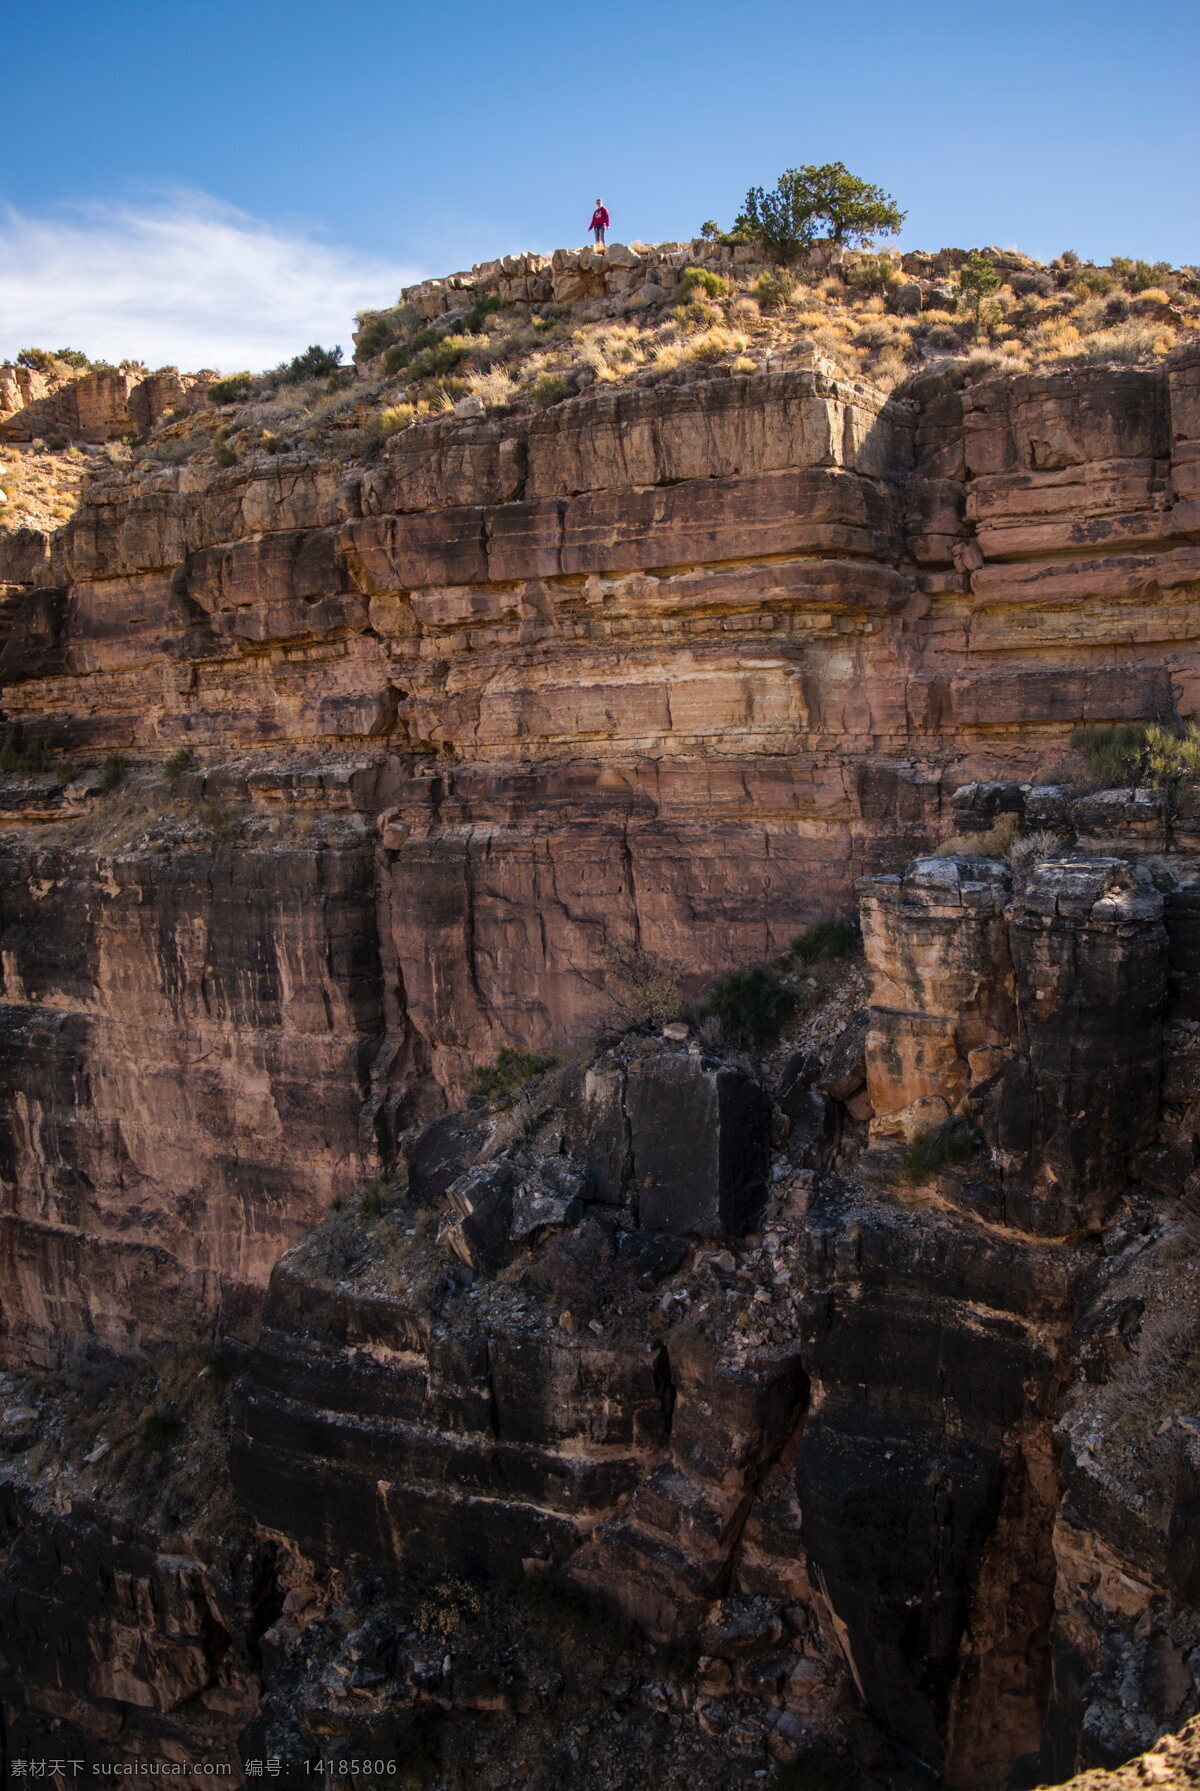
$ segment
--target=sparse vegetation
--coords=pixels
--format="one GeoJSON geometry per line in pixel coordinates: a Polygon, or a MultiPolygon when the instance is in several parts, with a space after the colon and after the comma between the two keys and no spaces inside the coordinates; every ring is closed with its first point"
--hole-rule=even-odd
{"type": "Polygon", "coordinates": [[[936,848],[936,856],[974,856],[997,859],[1006,859],[1018,834],[1020,822],[1017,813],[1007,812],[997,815],[991,827],[983,831],[953,835],[936,848]]]}
{"type": "Polygon", "coordinates": [[[608,986],[607,992],[620,1024],[627,1028],[658,1027],[679,1017],[683,1006],[680,975],[672,965],[639,947],[627,944],[611,946],[607,954],[608,986]]]}
{"type": "Polygon", "coordinates": [[[781,311],[791,302],[795,288],[795,282],[782,270],[774,273],[763,273],[757,278],[754,288],[754,296],[761,311],[768,314],[781,311]]]}
{"type": "Polygon", "coordinates": [[[108,754],[101,769],[100,787],[103,792],[108,793],[116,790],[122,783],[128,769],[129,761],[125,755],[115,751],[108,754]]]}
{"type": "Polygon", "coordinates": [[[23,775],[31,775],[59,770],[60,766],[49,747],[44,742],[36,741],[23,748],[6,741],[0,748],[0,772],[23,775]]]}
{"type": "Polygon", "coordinates": [[[792,990],[762,965],[728,973],[716,983],[705,1000],[701,1012],[717,1019],[726,1038],[740,1046],[762,1046],[772,1041],[795,1010],[796,998],[792,990]]]}
{"type": "Polygon", "coordinates": [[[368,421],[366,427],[369,440],[376,443],[384,441],[394,434],[407,427],[416,414],[414,406],[405,403],[387,407],[373,415],[368,421]]]}
{"type": "Polygon", "coordinates": [[[207,801],[197,805],[196,816],[201,825],[210,833],[216,843],[228,843],[237,837],[238,827],[237,821],[223,805],[214,801],[207,801]]]}
{"type": "Polygon", "coordinates": [[[548,372],[539,376],[534,385],[531,394],[534,404],[541,409],[546,409],[566,398],[569,392],[568,380],[564,374],[548,372]]]}
{"type": "Polygon", "coordinates": [[[919,1184],[932,1178],[942,1168],[961,1166],[981,1149],[981,1140],[966,1120],[956,1116],[938,1128],[921,1128],[903,1148],[900,1159],[902,1172],[910,1183],[919,1184]]]}
{"type": "Polygon", "coordinates": [[[183,745],[167,757],[164,763],[164,773],[169,782],[173,782],[194,765],[195,757],[193,749],[183,745]]]}
{"type": "Polygon", "coordinates": [[[552,1068],[557,1061],[554,1057],[528,1053],[509,1047],[502,1047],[491,1066],[477,1068],[473,1073],[470,1084],[470,1094],[493,1108],[509,1107],[520,1092],[552,1068]]]}
{"type": "Polygon", "coordinates": [[[730,289],[728,282],[714,271],[695,267],[688,267],[681,274],[677,291],[677,295],[681,302],[688,301],[696,292],[702,292],[707,298],[714,299],[727,297],[730,289]]]}
{"type": "Polygon", "coordinates": [[[816,923],[797,936],[790,944],[787,955],[797,963],[806,966],[842,959],[852,954],[860,944],[858,930],[851,922],[837,919],[828,919],[816,923]]]}
{"type": "Polygon", "coordinates": [[[274,377],[284,383],[298,384],[310,380],[331,375],[340,368],[342,360],[342,350],[339,345],[329,350],[315,343],[289,361],[282,364],[275,370],[274,377]]]}
{"type": "Polygon", "coordinates": [[[185,1430],[185,1422],[174,1409],[167,1408],[151,1412],[143,1421],[140,1434],[142,1447],[150,1455],[162,1454],[181,1438],[185,1430]]]}
{"type": "Polygon", "coordinates": [[[253,388],[253,376],[248,372],[240,372],[214,382],[208,386],[206,395],[209,402],[216,406],[238,403],[250,395],[253,388]]]}
{"type": "Polygon", "coordinates": [[[1200,775],[1200,726],[1194,723],[1172,728],[1159,724],[1127,724],[1109,725],[1088,723],[1074,729],[1070,738],[1071,747],[1083,754],[1092,787],[1148,786],[1169,790],[1200,775]]]}

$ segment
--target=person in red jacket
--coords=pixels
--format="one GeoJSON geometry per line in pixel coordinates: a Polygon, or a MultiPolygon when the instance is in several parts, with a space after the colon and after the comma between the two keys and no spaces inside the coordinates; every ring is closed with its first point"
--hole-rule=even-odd
{"type": "Polygon", "coordinates": [[[604,244],[606,240],[605,232],[610,222],[609,214],[602,201],[597,198],[596,207],[589,226],[594,235],[596,244],[604,244]]]}

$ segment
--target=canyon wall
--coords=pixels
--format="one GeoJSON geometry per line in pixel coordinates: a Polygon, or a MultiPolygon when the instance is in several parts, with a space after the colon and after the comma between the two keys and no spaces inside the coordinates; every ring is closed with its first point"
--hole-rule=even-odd
{"type": "Polygon", "coordinates": [[[108,849],[92,844],[103,796],[11,779],[0,804],[14,821],[35,812],[50,832],[11,831],[3,945],[15,1100],[28,1037],[46,1062],[32,1106],[14,1123],[3,1225],[12,1264],[6,1335],[119,1334],[89,1294],[54,1289],[111,1281],[107,1270],[64,1268],[125,1232],[186,1304],[252,1303],[276,1251],[410,1119],[462,1094],[471,1068],[503,1046],[559,1049],[611,1012],[615,954],[631,946],[680,970],[686,987],[778,951],[801,926],[847,904],[855,877],[909,856],[952,825],[951,791],[973,779],[1046,775],[1078,720],[1138,720],[1195,708],[1200,361],[1186,353],[1164,366],[981,382],[933,374],[900,401],[805,370],[583,396],[535,417],[443,420],[407,428],[365,467],[269,455],[216,473],[197,465],[113,472],[10,581],[1,672],[6,723],[23,742],[134,754],[148,820],[108,849]],[[166,1078],[195,1063],[238,1087],[202,1100],[194,1077],[155,1112],[153,1147],[136,1137],[143,1055],[166,1078]],[[174,793],[221,812],[216,836],[153,822],[174,793]],[[155,792],[154,767],[185,746],[197,765],[155,792]],[[55,1114],[83,1086],[96,1090],[82,1119],[55,1114]],[[323,1138],[308,1142],[295,1104],[322,1112],[323,1138]],[[73,1306],[65,1334],[50,1310],[63,1298],[73,1306]]]}
{"type": "MultiPolygon", "coordinates": [[[[205,1629],[193,1675],[164,1665],[145,1708],[199,1705],[222,1744],[267,1699],[297,1750],[305,1600],[350,1557],[370,1575],[410,1570],[415,1545],[448,1575],[522,1571],[610,1602],[654,1638],[700,1651],[688,1709],[715,1734],[842,1734],[857,1696],[904,1760],[965,1787],[1123,1758],[1195,1707],[1194,1459],[1182,1403],[1148,1454],[1095,1459],[1085,1387],[1119,1366],[1132,1308],[1122,1253],[1166,1262],[1194,1189],[1194,805],[1126,792],[1072,802],[1057,777],[1075,724],[1193,715],[1200,578],[1200,353],[1155,366],[980,381],[933,373],[896,401],[809,368],[577,397],[535,417],[450,418],[407,428],[362,466],[290,456],[114,472],[57,537],[23,539],[4,564],[3,720],[16,746],[128,758],[124,776],[3,774],[0,906],[0,1354],[11,1369],[222,1336],[257,1349],[233,1400],[236,1485],[278,1554],[247,1602],[212,1548],[189,1580],[156,1556],[153,1528],[121,1537],[126,1571],[181,1636],[205,1629]],[[792,1066],[726,1062],[693,1036],[577,1060],[525,1140],[442,1117],[502,1046],[565,1053],[614,1014],[632,954],[694,992],[861,899],[871,988],[792,1066]],[[1078,842],[1018,880],[996,860],[923,855],[953,830],[981,830],[1000,807],[1078,842]],[[375,1249],[317,1219],[398,1156],[414,1202],[375,1249]],[[977,1158],[906,1184],[900,1152],[951,1121],[970,1121],[977,1158]]],[[[42,1652],[20,1695],[98,1736],[133,1669],[96,1617],[85,1670],[65,1670],[53,1551],[88,1547],[90,1508],[12,1484],[8,1594],[42,1652]]],[[[189,1746],[186,1716],[143,1723],[136,1747],[189,1746]]]]}

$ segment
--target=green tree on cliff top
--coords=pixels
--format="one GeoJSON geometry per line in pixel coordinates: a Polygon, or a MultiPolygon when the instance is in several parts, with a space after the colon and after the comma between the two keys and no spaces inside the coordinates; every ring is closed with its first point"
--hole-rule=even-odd
{"type": "Polygon", "coordinates": [[[879,234],[897,234],[906,216],[891,195],[851,174],[842,162],[784,170],[772,192],[753,186],[747,193],[744,207],[735,224],[735,233],[758,242],[779,265],[793,263],[809,248],[821,224],[835,243],[857,242],[863,245],[879,234]]]}

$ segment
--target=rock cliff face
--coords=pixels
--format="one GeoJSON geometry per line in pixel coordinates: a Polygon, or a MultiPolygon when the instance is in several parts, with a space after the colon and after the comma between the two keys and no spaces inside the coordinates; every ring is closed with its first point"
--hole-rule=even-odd
{"type": "MultiPolygon", "coordinates": [[[[130,759],[115,795],[94,774],[5,776],[0,926],[0,1352],[12,1370],[223,1337],[256,1347],[233,1401],[234,1481],[269,1544],[250,1599],[212,1554],[185,1587],[145,1532],[88,1544],[74,1502],[38,1504],[27,1465],[12,1468],[5,1598],[36,1645],[3,1694],[25,1725],[138,1703],[125,1646],[95,1641],[88,1675],[65,1670],[52,1553],[111,1548],[182,1649],[203,1629],[192,1666],[149,1664],[148,1708],[194,1710],[139,1730],[143,1750],[211,1718],[208,1748],[259,1720],[297,1757],[355,1726],[306,1681],[310,1624],[392,1623],[378,1602],[421,1566],[450,1578],[513,1574],[611,1604],[655,1641],[694,1649],[675,1713],[707,1737],[795,1758],[801,1736],[849,1744],[858,1699],[904,1761],[965,1788],[1116,1763],[1195,1710],[1194,1389],[1179,1383],[1148,1442],[1120,1403],[1174,1261],[1184,1261],[1196,1144],[1194,822],[1187,802],[1112,791],[1073,802],[1057,776],[1078,721],[1147,721],[1195,712],[1200,548],[1200,357],[1155,367],[980,382],[932,374],[899,401],[804,370],[578,398],[533,418],[452,419],[410,427],[367,465],[267,456],[206,481],[189,465],[98,483],[60,536],[23,542],[6,589],[3,712],[15,745],[130,759]],[[866,1019],[824,985],[787,1060],[741,1057],[693,1035],[582,1053],[514,1123],[456,1117],[472,1070],[506,1046],[561,1053],[610,1017],[631,957],[678,978],[681,1002],[720,973],[773,957],[803,925],[854,907],[857,881],[870,983],[866,1019]],[[1031,865],[925,853],[952,830],[981,831],[1001,808],[1060,835],[1031,865]],[[403,1164],[408,1202],[371,1215],[352,1189],[403,1164]],[[317,1594],[349,1560],[366,1579],[338,1608],[317,1594]]],[[[377,1684],[411,1711],[450,1698],[391,1639],[377,1684]]]]}

